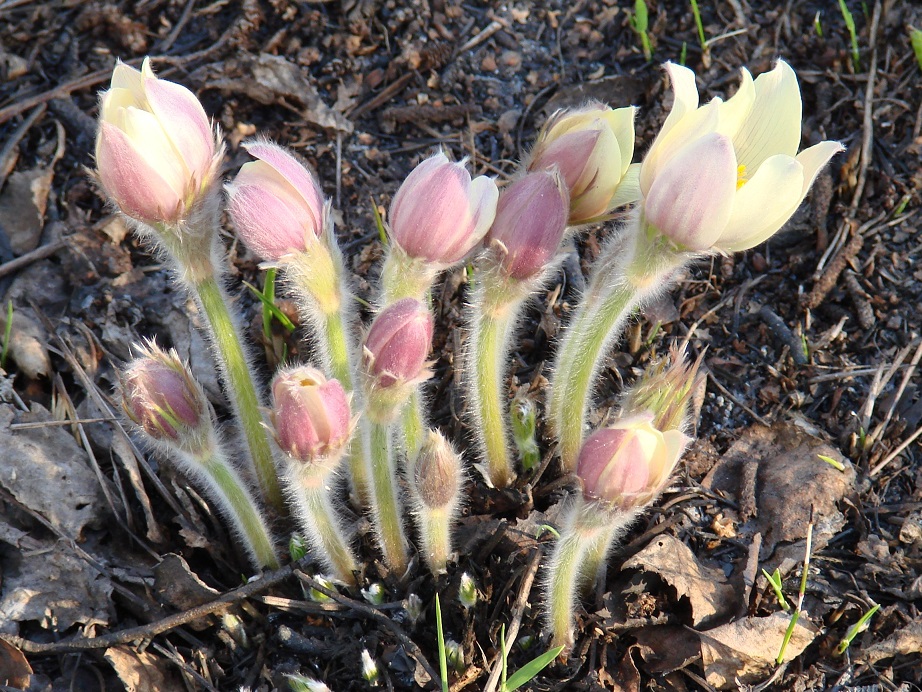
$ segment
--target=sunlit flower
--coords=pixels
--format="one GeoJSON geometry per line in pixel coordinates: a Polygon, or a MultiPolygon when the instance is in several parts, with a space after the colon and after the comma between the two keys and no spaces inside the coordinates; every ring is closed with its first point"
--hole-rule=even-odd
{"type": "Polygon", "coordinates": [[[670,238],[680,249],[692,251],[714,250],[729,252],[751,248],[775,234],[800,205],[820,169],[843,147],[836,141],[824,141],[797,154],[801,136],[802,101],[796,76],[789,64],[779,60],[775,68],[754,80],[745,68],[742,72],[742,82],[736,94],[725,102],[718,98],[699,108],[694,72],[686,68],[667,62],[675,98],[673,107],[641,167],[640,188],[643,198],[643,218],[647,226],[670,238]]]}
{"type": "Polygon", "coordinates": [[[113,72],[110,89],[102,94],[95,154],[99,178],[105,191],[126,215],[149,224],[177,222],[185,218],[190,208],[216,178],[217,163],[223,152],[218,151],[209,119],[195,95],[183,86],[156,78],[150,66],[150,60],[146,57],[139,71],[119,61],[113,72]]]}
{"type": "Polygon", "coordinates": [[[328,380],[321,371],[309,366],[298,366],[282,370],[274,378],[272,384],[273,407],[272,418],[279,446],[295,460],[306,462],[317,461],[342,450],[348,441],[352,428],[349,398],[339,381],[334,379],[328,380]]]}
{"type": "Polygon", "coordinates": [[[543,128],[527,167],[529,171],[541,171],[556,166],[569,190],[569,223],[574,226],[603,218],[617,207],[637,200],[637,167],[631,167],[634,145],[634,107],[614,109],[597,103],[593,103],[583,108],[571,111],[561,111],[554,115],[543,128]]]}

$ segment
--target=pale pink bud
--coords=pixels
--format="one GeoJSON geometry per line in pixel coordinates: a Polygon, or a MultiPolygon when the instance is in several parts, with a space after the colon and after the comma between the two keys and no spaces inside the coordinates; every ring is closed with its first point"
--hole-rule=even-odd
{"type": "Polygon", "coordinates": [[[244,145],[248,152],[258,160],[243,165],[234,180],[227,187],[230,212],[239,237],[248,248],[263,260],[275,261],[292,252],[301,252],[324,233],[324,198],[317,181],[298,159],[285,148],[268,142],[256,141],[244,145]]]}
{"type": "Polygon", "coordinates": [[[625,511],[643,507],[654,499],[663,488],[689,440],[685,435],[676,430],[662,432],[654,427],[650,416],[640,416],[621,420],[609,427],[597,431],[586,440],[580,452],[577,464],[577,475],[582,481],[586,499],[605,501],[617,510],[625,511]]]}
{"type": "Polygon", "coordinates": [[[126,215],[149,224],[179,222],[215,177],[216,160],[221,154],[216,154],[215,136],[203,107],[191,91],[182,86],[156,78],[146,57],[140,71],[120,62],[114,68],[110,89],[102,94],[95,154],[99,179],[105,191],[126,215]]]}
{"type": "Polygon", "coordinates": [[[461,459],[444,437],[436,431],[430,431],[417,457],[413,475],[413,488],[420,502],[428,509],[437,509],[450,507],[457,502],[461,486],[463,467],[461,459]]]}
{"type": "Polygon", "coordinates": [[[499,192],[493,180],[483,175],[473,179],[463,163],[453,163],[441,152],[423,161],[413,170],[395,194],[390,210],[389,221],[392,240],[410,257],[444,265],[455,264],[464,258],[481,241],[493,222],[499,192]]]}
{"type": "Polygon", "coordinates": [[[151,343],[141,350],[142,355],[128,365],[120,381],[123,408],[130,419],[155,440],[172,443],[187,448],[199,446],[210,428],[210,421],[206,399],[203,392],[174,350],[166,352],[151,343]]]}
{"type": "Polygon", "coordinates": [[[320,370],[308,366],[296,366],[278,372],[272,383],[273,408],[272,418],[279,447],[296,460],[306,462],[316,461],[335,454],[344,448],[350,437],[352,426],[349,398],[340,383],[334,379],[327,380],[320,370]]]}
{"type": "Polygon", "coordinates": [[[585,108],[556,113],[543,128],[528,166],[528,171],[539,171],[557,167],[567,186],[570,198],[569,224],[574,225],[587,223],[604,217],[617,207],[635,201],[639,194],[633,176],[628,176],[634,145],[634,107],[614,109],[598,104],[591,104],[585,108]]]}
{"type": "Polygon", "coordinates": [[[540,274],[550,262],[556,253],[567,225],[569,202],[567,190],[559,174],[553,171],[528,173],[505,189],[498,202],[496,217],[487,237],[487,242],[498,250],[498,259],[501,269],[510,277],[519,280],[525,280],[540,274]]]}
{"type": "Polygon", "coordinates": [[[434,327],[432,315],[421,302],[411,297],[398,301],[385,309],[375,318],[365,339],[365,349],[366,369],[373,378],[376,386],[386,388],[418,380],[426,373],[426,360],[430,350],[434,327]]]}

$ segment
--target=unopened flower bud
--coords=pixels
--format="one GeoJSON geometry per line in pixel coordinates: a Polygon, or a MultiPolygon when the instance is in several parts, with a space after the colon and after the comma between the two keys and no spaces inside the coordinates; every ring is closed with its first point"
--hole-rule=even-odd
{"type": "Polygon", "coordinates": [[[157,78],[152,71],[149,58],[145,58],[140,71],[118,61],[113,72],[110,89],[102,94],[95,153],[99,179],[105,191],[126,215],[148,224],[166,223],[172,224],[186,218],[190,208],[215,179],[217,164],[224,152],[216,151],[215,137],[208,117],[195,95],[183,86],[157,78]]]}
{"type": "Polygon", "coordinates": [[[352,423],[348,396],[339,382],[334,379],[328,380],[319,369],[308,366],[297,366],[280,371],[272,382],[273,405],[272,418],[279,447],[296,460],[306,462],[317,461],[338,454],[346,445],[352,430],[352,423]]]}
{"type": "MultiPolygon", "coordinates": [[[[312,587],[307,589],[307,597],[312,601],[318,603],[327,603],[334,602],[332,598],[322,591],[312,587]]],[[[332,593],[337,593],[337,589],[333,581],[321,575],[315,575],[314,580],[321,586],[332,593]]]]}
{"type": "Polygon", "coordinates": [[[637,194],[626,194],[628,186],[621,187],[630,166],[634,145],[634,115],[636,109],[632,107],[615,109],[594,102],[585,108],[569,111],[561,111],[554,115],[543,128],[528,166],[528,171],[542,171],[556,166],[567,186],[570,200],[569,223],[575,225],[587,223],[604,217],[616,207],[634,201],[637,194]]]}
{"type": "Polygon", "coordinates": [[[431,510],[451,507],[458,499],[462,481],[463,467],[461,459],[444,437],[436,431],[431,431],[419,452],[413,472],[413,485],[414,493],[424,507],[431,510]]]}
{"type": "Polygon", "coordinates": [[[621,419],[613,425],[597,431],[586,440],[580,452],[577,465],[577,476],[582,480],[585,498],[606,502],[614,509],[624,511],[641,508],[653,500],[664,487],[690,439],[676,429],[662,432],[653,426],[651,415],[621,419]]]}
{"type": "Polygon", "coordinates": [[[392,239],[408,256],[443,265],[452,265],[463,259],[482,239],[492,224],[496,210],[498,191],[493,180],[482,175],[472,180],[463,162],[453,163],[441,152],[423,161],[413,170],[398,190],[391,205],[389,219],[392,239]]]}
{"type": "Polygon", "coordinates": [[[323,195],[315,178],[293,154],[279,145],[262,141],[255,141],[244,145],[247,151],[258,160],[243,165],[235,178],[227,187],[230,212],[239,237],[248,248],[263,260],[274,262],[293,252],[303,252],[307,246],[323,234],[325,216],[323,195]]]}
{"type": "Polygon", "coordinates": [[[458,642],[452,639],[445,639],[445,645],[446,661],[447,665],[457,673],[463,672],[466,668],[466,664],[462,645],[458,642]]]}
{"type": "Polygon", "coordinates": [[[211,431],[211,422],[204,393],[174,350],[164,351],[152,343],[140,350],[142,355],[129,364],[121,380],[123,407],[129,418],[154,440],[175,445],[187,451],[198,451],[206,442],[211,431]]]}
{"type": "Polygon", "coordinates": [[[385,603],[386,591],[383,585],[379,582],[372,582],[367,589],[361,589],[360,592],[365,600],[372,605],[379,606],[385,603]]]}
{"type": "Polygon", "coordinates": [[[405,611],[410,622],[411,626],[415,626],[423,616],[424,613],[423,602],[420,596],[415,593],[411,593],[402,601],[402,606],[405,611]]]}
{"type": "Polygon", "coordinates": [[[567,190],[559,174],[553,171],[528,173],[505,189],[498,202],[496,217],[487,237],[487,242],[497,250],[497,259],[502,271],[511,278],[522,281],[535,277],[543,271],[555,255],[567,225],[569,202],[567,190]]]}
{"type": "Polygon", "coordinates": [[[367,649],[363,649],[361,653],[361,673],[362,677],[370,686],[375,687],[379,685],[380,681],[380,672],[376,662],[369,653],[367,649]]]}
{"type": "Polygon", "coordinates": [[[374,320],[365,339],[364,347],[366,368],[376,387],[386,388],[418,381],[427,375],[426,359],[430,351],[434,326],[432,316],[420,301],[411,298],[407,298],[396,302],[382,311],[374,320]]]}
{"type": "Polygon", "coordinates": [[[464,572],[461,577],[458,593],[458,602],[467,610],[473,607],[478,602],[478,593],[476,585],[473,579],[469,573],[464,572]]]}
{"type": "Polygon", "coordinates": [[[298,675],[286,675],[288,684],[292,692],[331,692],[330,688],[323,682],[314,678],[298,675]]]}

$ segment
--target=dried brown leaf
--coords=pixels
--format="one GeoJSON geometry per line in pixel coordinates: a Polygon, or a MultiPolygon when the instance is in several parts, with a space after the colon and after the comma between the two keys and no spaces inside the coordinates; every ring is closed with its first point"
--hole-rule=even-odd
{"type": "Polygon", "coordinates": [[[141,651],[125,646],[107,648],[104,656],[113,668],[128,692],[170,692],[174,690],[182,689],[182,682],[169,662],[159,658],[147,651],[141,651]]]}

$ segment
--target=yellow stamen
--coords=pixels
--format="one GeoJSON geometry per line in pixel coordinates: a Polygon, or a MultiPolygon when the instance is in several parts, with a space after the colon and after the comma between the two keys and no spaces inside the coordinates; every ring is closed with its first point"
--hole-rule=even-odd
{"type": "Polygon", "coordinates": [[[744,185],[748,182],[748,178],[746,176],[746,167],[744,164],[740,164],[737,169],[737,182],[736,187],[738,191],[743,185],[744,185]]]}

